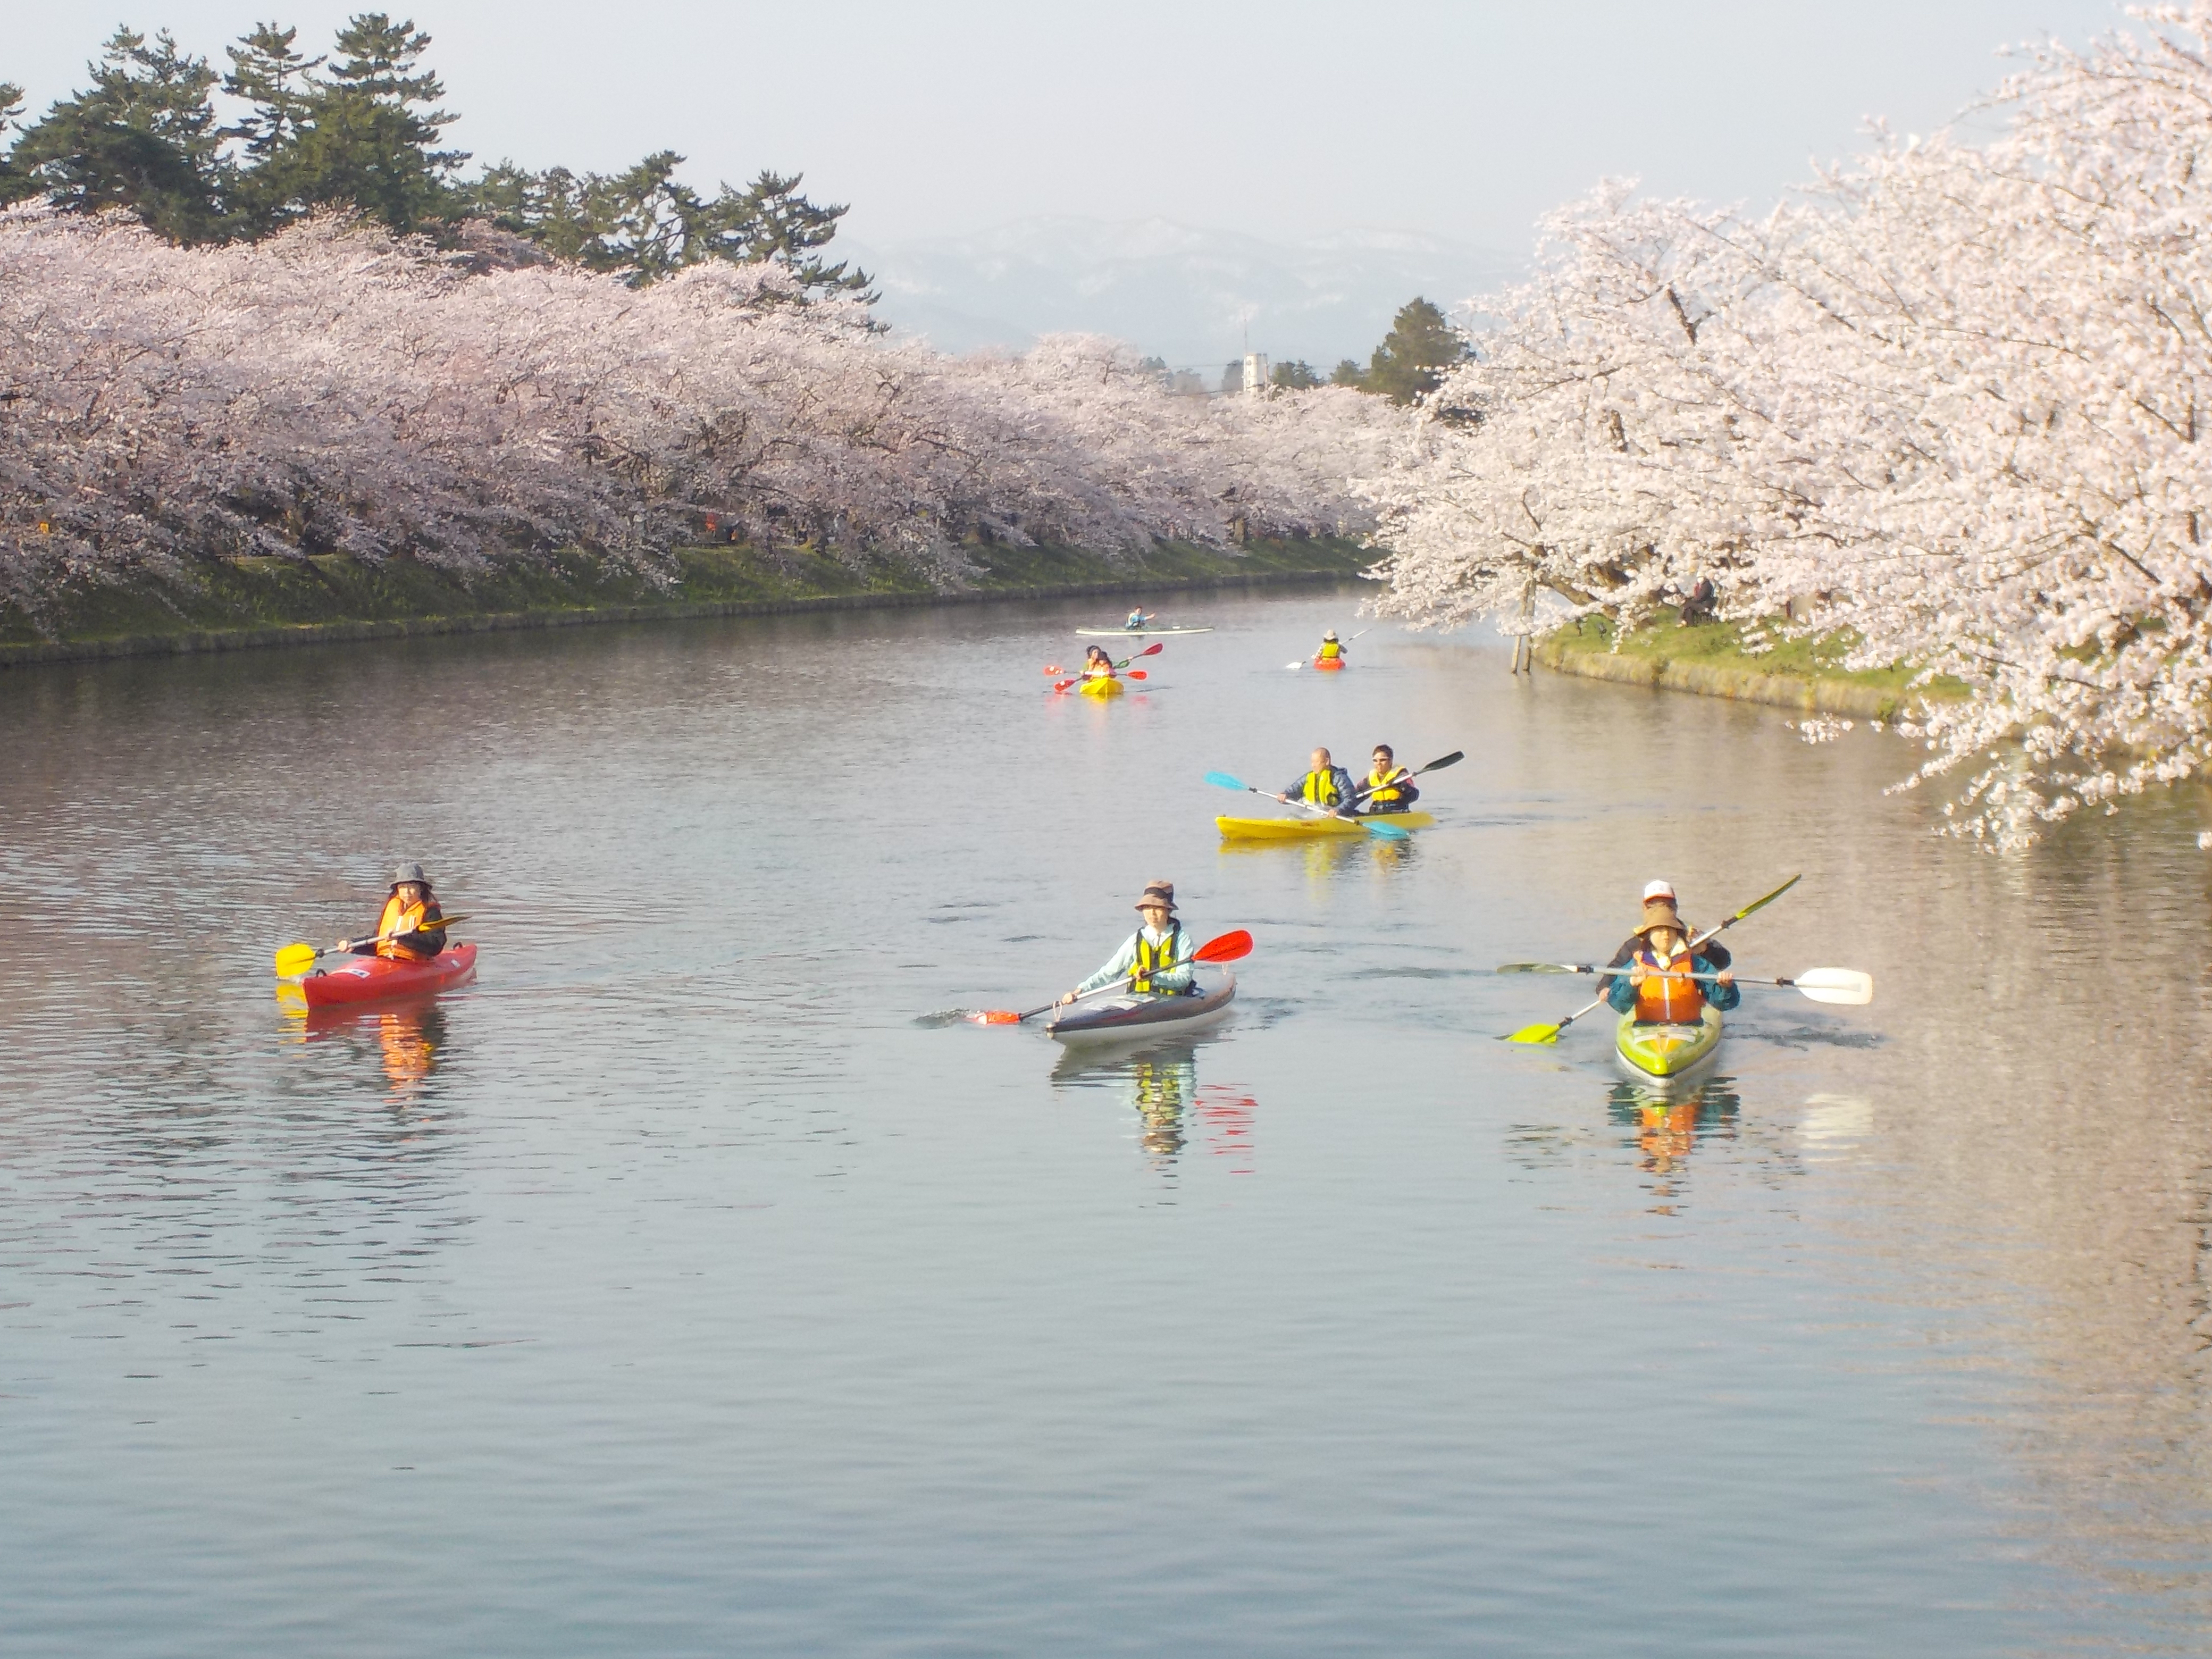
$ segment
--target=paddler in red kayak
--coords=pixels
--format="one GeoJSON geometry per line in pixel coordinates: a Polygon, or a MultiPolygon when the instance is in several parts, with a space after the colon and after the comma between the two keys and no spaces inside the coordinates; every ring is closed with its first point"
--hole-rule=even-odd
{"type": "Polygon", "coordinates": [[[1315,662],[1341,661],[1345,659],[1344,647],[1334,629],[1330,629],[1325,633],[1322,642],[1316,653],[1315,662]]]}
{"type": "Polygon", "coordinates": [[[1626,975],[1609,975],[1599,981],[1599,990],[1618,1013],[1634,1012],[1638,1023],[1691,1024],[1699,1020],[1706,1001],[1724,1012],[1739,1006],[1741,994],[1733,982],[1730,952],[1713,940],[1690,950],[1692,932],[1680,918],[1672,885],[1656,879],[1644,888],[1643,924],[1621,947],[1607,967],[1630,969],[1626,975]],[[1717,975],[1711,982],[1690,976],[1700,974],[1717,975]]]}
{"type": "Polygon", "coordinates": [[[383,957],[395,961],[423,962],[436,957],[445,945],[442,911],[421,864],[404,864],[396,871],[386,903],[371,936],[361,941],[340,940],[338,951],[383,957]]]}
{"type": "Polygon", "coordinates": [[[1194,990],[1192,963],[1195,947],[1176,918],[1173,882],[1156,879],[1147,884],[1136,906],[1143,922],[1103,968],[1060,1000],[1061,1006],[1126,977],[1133,992],[1181,995],[1194,990]]]}

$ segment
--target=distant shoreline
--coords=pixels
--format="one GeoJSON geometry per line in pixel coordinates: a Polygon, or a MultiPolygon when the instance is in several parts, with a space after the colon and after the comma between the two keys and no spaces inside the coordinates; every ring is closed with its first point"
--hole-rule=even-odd
{"type": "Polygon", "coordinates": [[[1535,643],[1532,659],[1552,671],[1580,677],[1820,713],[1893,720],[1920,701],[1954,698],[1960,689],[1944,680],[1915,688],[1911,667],[1853,672],[1820,661],[1821,643],[1800,640],[1756,655],[1742,650],[1735,626],[1718,623],[1682,629],[1664,619],[1623,637],[1616,651],[1611,630],[1603,623],[1577,623],[1535,643]]]}
{"type": "Polygon", "coordinates": [[[76,628],[64,627],[55,639],[21,638],[27,627],[11,614],[13,639],[0,638],[0,668],[630,623],[1000,603],[1357,582],[1371,554],[1347,541],[1257,544],[1240,553],[1177,544],[1123,563],[1078,550],[1009,550],[994,554],[978,586],[941,591],[914,585],[875,586],[832,561],[802,556],[772,558],[749,549],[684,549],[679,586],[696,598],[642,598],[640,581],[577,560],[550,578],[495,579],[471,590],[441,572],[363,567],[350,560],[239,562],[193,590],[85,595],[76,628]]]}

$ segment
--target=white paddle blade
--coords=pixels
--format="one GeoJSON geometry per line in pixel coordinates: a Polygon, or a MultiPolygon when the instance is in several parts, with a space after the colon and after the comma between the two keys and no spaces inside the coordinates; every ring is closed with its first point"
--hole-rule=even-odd
{"type": "Polygon", "coordinates": [[[1808,999],[1821,1003],[1850,1006],[1866,1006],[1873,1000],[1874,983],[1870,975],[1856,970],[1831,968],[1815,968],[1795,976],[1794,986],[1808,999]]]}

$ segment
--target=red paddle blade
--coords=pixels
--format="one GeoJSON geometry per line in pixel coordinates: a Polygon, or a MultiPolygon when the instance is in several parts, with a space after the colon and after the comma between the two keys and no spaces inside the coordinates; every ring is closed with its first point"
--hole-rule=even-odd
{"type": "Polygon", "coordinates": [[[1164,649],[1164,642],[1156,642],[1134,654],[1138,657],[1145,657],[1159,653],[1164,649]]]}
{"type": "Polygon", "coordinates": [[[1148,677],[1147,671],[1130,670],[1126,672],[1125,678],[1138,680],[1146,680],[1148,677]]]}
{"type": "Polygon", "coordinates": [[[1249,931],[1239,929],[1220,936],[1202,945],[1193,955],[1195,961],[1210,963],[1237,960],[1249,954],[1253,948],[1253,938],[1249,931]]]}
{"type": "Polygon", "coordinates": [[[1050,690],[1055,693],[1064,693],[1077,683],[1073,678],[1061,680],[1055,684],[1050,690]]]}
{"type": "Polygon", "coordinates": [[[1063,674],[1065,671],[1060,665],[1046,665],[1042,672],[1048,676],[1056,676],[1063,674]]]}
{"type": "Polygon", "coordinates": [[[972,1022],[981,1025],[1020,1024],[1020,1015],[1013,1011],[1001,1010],[972,1012],[966,1017],[972,1022]]]}

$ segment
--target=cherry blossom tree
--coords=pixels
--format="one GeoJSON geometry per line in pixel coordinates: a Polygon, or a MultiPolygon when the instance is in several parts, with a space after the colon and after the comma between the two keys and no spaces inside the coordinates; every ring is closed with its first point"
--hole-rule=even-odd
{"type": "Polygon", "coordinates": [[[477,225],[449,252],[344,217],[316,216],[257,243],[178,248],[119,216],[92,219],[27,208],[0,217],[0,596],[38,615],[61,586],[215,558],[342,551],[374,561],[402,555],[463,571],[582,545],[661,580],[673,575],[669,550],[709,510],[766,544],[808,543],[854,562],[890,555],[954,584],[976,540],[1139,549],[1162,537],[1228,542],[1239,533],[1363,528],[1349,477],[1382,464],[1382,434],[1406,419],[1372,399],[1330,389],[1216,403],[1170,397],[1128,351],[1108,341],[1059,337],[1020,356],[950,357],[875,333],[857,299],[799,300],[800,276],[782,263],[698,264],[642,290],[574,264],[518,256],[511,239],[477,225]]]}
{"type": "Polygon", "coordinates": [[[1547,221],[1534,277],[1490,301],[1474,361],[1449,375],[1365,493],[1380,514],[1391,612],[1443,625],[1502,614],[1510,630],[1596,613],[1632,628],[1695,574],[1711,574],[1736,621],[1841,639],[1855,667],[1903,662],[1965,682],[1965,699],[1928,702],[1915,727],[1929,749],[1918,778],[1966,770],[1959,831],[2016,846],[2047,823],[2205,767],[2212,662],[2207,475],[2197,436],[2212,374],[2212,273],[2201,232],[2212,198],[2198,164],[2212,136],[2212,3],[2136,11],[2139,27],[2078,53],[2045,46],[1992,100],[2013,118],[1998,142],[1888,140],[1762,220],[1680,203],[1640,203],[1616,185],[1547,221]]]}

